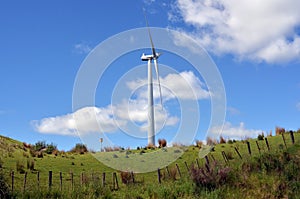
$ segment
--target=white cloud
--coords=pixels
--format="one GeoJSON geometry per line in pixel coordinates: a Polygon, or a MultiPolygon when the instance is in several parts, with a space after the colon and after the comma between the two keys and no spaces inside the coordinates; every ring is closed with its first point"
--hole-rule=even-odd
{"type": "MultiPolygon", "coordinates": [[[[178,74],[169,74],[162,78],[160,76],[160,81],[162,89],[162,97],[164,101],[176,98],[183,100],[195,100],[206,99],[210,97],[210,92],[204,88],[204,83],[200,81],[198,77],[196,77],[194,73],[190,71],[185,71],[178,74]]],[[[138,79],[140,80],[128,82],[127,85],[129,89],[133,91],[142,86],[147,84],[147,79],[138,79]]],[[[139,97],[143,99],[147,99],[147,89],[145,88],[138,93],[139,97]]],[[[159,99],[159,89],[156,81],[155,80],[154,94],[154,98],[159,99]]]]}
{"type": "Polygon", "coordinates": [[[78,130],[83,134],[94,132],[99,132],[100,128],[99,124],[101,124],[101,129],[105,132],[109,132],[116,131],[116,126],[114,121],[112,117],[112,110],[110,107],[106,108],[86,107],[76,111],[76,112],[60,116],[52,117],[45,118],[39,121],[32,121],[32,124],[36,131],[43,133],[77,136],[78,130]]]}
{"type": "Polygon", "coordinates": [[[82,43],[78,43],[74,45],[74,52],[78,53],[79,54],[87,54],[92,50],[92,46],[91,48],[90,45],[85,42],[80,42],[82,43]]]}
{"type": "Polygon", "coordinates": [[[266,1],[253,0],[236,1],[230,0],[219,0],[215,1],[207,0],[200,1],[190,0],[176,0],[176,7],[169,16],[175,16],[179,14],[184,22],[194,27],[193,37],[198,40],[200,44],[216,54],[222,54],[227,53],[235,55],[240,59],[249,59],[257,61],[264,61],[270,63],[274,63],[287,62],[295,60],[299,60],[300,54],[300,36],[296,29],[300,26],[300,14],[299,9],[300,5],[300,1],[294,0],[280,1],[282,0],[264,0],[266,1]]]}
{"type": "MultiPolygon", "coordinates": [[[[116,106],[108,106],[104,108],[92,107],[87,107],[80,109],[73,113],[68,114],[54,117],[45,118],[39,121],[38,120],[32,121],[32,125],[37,132],[48,134],[57,134],[62,135],[79,136],[77,135],[83,136],[90,133],[99,132],[110,133],[115,132],[120,129],[128,130],[128,124],[131,122],[140,124],[140,131],[146,131],[147,119],[147,109],[143,108],[143,103],[136,105],[136,103],[126,104],[128,103],[122,103],[116,106]]],[[[176,124],[180,120],[175,116],[170,116],[169,113],[164,111],[159,108],[155,108],[155,123],[156,129],[160,130],[164,126],[172,126],[176,124]]]]}
{"type": "Polygon", "coordinates": [[[297,110],[299,110],[300,112],[300,103],[299,101],[296,105],[297,110]]]}
{"type": "Polygon", "coordinates": [[[242,122],[238,125],[240,126],[233,126],[230,122],[226,122],[223,127],[222,133],[220,135],[219,129],[220,129],[219,127],[215,128],[213,127],[209,133],[212,137],[216,137],[217,138],[221,135],[225,138],[234,139],[240,139],[247,138],[256,137],[263,132],[262,130],[250,129],[246,129],[244,123],[242,122]]]}
{"type": "MultiPolygon", "coordinates": [[[[32,121],[32,124],[35,130],[42,133],[69,135],[77,136],[78,133],[83,136],[89,133],[98,132],[111,133],[119,130],[128,131],[129,135],[133,128],[138,131],[134,133],[137,136],[147,130],[148,119],[147,82],[146,78],[139,80],[127,82],[127,84],[129,91],[125,91],[131,93],[135,91],[138,91],[134,99],[122,99],[117,104],[113,104],[106,107],[87,107],[80,109],[73,113],[54,117],[50,117],[37,121],[32,121]],[[138,88],[142,88],[140,92],[138,88]]],[[[177,74],[169,74],[161,79],[163,100],[166,101],[176,98],[182,100],[197,100],[209,98],[210,92],[204,89],[204,84],[195,76],[193,72],[187,71],[177,74]]],[[[160,104],[155,106],[155,125],[157,133],[165,126],[174,126],[179,122],[179,118],[175,115],[170,114],[167,109],[163,109],[160,104]]],[[[160,98],[157,85],[154,89],[154,96],[157,100],[160,98]]]]}

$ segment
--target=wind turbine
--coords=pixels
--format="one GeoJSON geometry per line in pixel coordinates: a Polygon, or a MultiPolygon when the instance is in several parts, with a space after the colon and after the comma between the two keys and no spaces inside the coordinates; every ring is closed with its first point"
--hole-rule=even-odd
{"type": "Polygon", "coordinates": [[[146,24],[148,29],[148,33],[151,45],[152,53],[153,54],[148,55],[142,54],[141,59],[143,61],[147,61],[148,63],[148,146],[155,146],[155,127],[154,112],[153,93],[153,87],[152,68],[152,60],[153,60],[155,68],[157,79],[157,81],[159,86],[160,100],[162,106],[162,96],[160,82],[159,75],[158,64],[157,60],[161,54],[156,52],[154,46],[150,30],[147,19],[145,14],[145,16],[146,24]]]}

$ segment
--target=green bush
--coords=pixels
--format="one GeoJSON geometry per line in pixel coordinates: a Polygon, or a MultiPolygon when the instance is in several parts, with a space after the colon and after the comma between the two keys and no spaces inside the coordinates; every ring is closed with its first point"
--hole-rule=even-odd
{"type": "Polygon", "coordinates": [[[74,148],[72,148],[70,152],[75,153],[83,154],[87,152],[88,152],[88,150],[86,146],[86,145],[79,143],[77,143],[74,148]]]}
{"type": "Polygon", "coordinates": [[[44,151],[48,154],[52,154],[56,149],[57,151],[57,146],[55,144],[51,143],[52,144],[47,144],[46,151],[44,151]]]}
{"type": "Polygon", "coordinates": [[[259,140],[264,140],[264,135],[263,134],[259,134],[257,138],[259,140]]]}
{"type": "Polygon", "coordinates": [[[46,148],[46,142],[44,141],[38,141],[38,143],[37,141],[33,147],[35,151],[39,151],[45,148],[46,148]]]}

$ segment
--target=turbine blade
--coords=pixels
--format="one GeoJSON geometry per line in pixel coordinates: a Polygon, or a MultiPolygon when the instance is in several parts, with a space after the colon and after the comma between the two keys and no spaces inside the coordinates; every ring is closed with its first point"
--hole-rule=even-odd
{"type": "Polygon", "coordinates": [[[162,106],[162,95],[160,82],[159,73],[159,72],[157,60],[155,57],[154,62],[156,72],[157,80],[159,86],[160,100],[162,106]]]}
{"type": "Polygon", "coordinates": [[[147,29],[148,29],[148,33],[150,40],[151,44],[152,52],[153,57],[156,57],[156,54],[153,42],[150,30],[148,22],[145,11],[144,9],[144,13],[147,29]]]}

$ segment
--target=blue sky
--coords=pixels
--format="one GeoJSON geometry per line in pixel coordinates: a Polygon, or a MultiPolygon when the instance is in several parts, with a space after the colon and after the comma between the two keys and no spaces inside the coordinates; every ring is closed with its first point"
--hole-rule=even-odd
{"type": "MultiPolygon", "coordinates": [[[[142,108],[145,104],[145,87],[139,85],[146,79],[146,67],[136,67],[145,64],[139,59],[143,52],[150,52],[149,49],[137,50],[121,56],[108,69],[95,90],[95,104],[80,110],[73,108],[73,93],[76,76],[82,64],[89,54],[102,42],[115,35],[128,30],[145,27],[143,8],[145,8],[150,26],[175,30],[192,38],[207,51],[220,73],[226,93],[226,115],[222,135],[235,138],[252,137],[263,131],[268,132],[278,126],[293,130],[300,128],[300,81],[298,77],[300,70],[299,66],[300,48],[300,18],[298,1],[267,1],[261,2],[245,1],[241,2],[176,0],[166,1],[115,1],[51,1],[46,2],[32,1],[4,1],[0,3],[0,92],[0,134],[31,143],[41,140],[57,144],[58,148],[67,150],[82,140],[74,132],[72,121],[74,111],[78,113],[82,127],[87,131],[96,131],[91,123],[81,118],[81,114],[97,113],[96,117],[105,128],[105,134],[112,144],[133,147],[146,145],[146,139],[132,139],[132,135],[119,130],[127,127],[123,122],[133,121],[142,129],[145,122],[142,108]],[[128,85],[116,94],[132,92],[131,101],[138,110],[127,117],[120,116],[124,107],[121,101],[110,102],[116,85],[128,85]],[[119,110],[120,114],[111,120],[113,110],[119,110]],[[117,83],[125,77],[123,84],[117,83]],[[119,122],[119,127],[114,123],[119,122]]],[[[158,116],[165,124],[157,137],[167,138],[169,142],[181,123],[180,100],[199,105],[200,122],[195,135],[195,139],[205,139],[206,135],[216,135],[213,128],[207,133],[211,115],[211,99],[204,94],[209,91],[204,78],[185,61],[165,51],[158,63],[169,67],[162,67],[160,76],[164,87],[164,104],[167,114],[157,111],[158,116]],[[196,88],[196,99],[189,98],[189,93],[182,92],[190,90],[181,82],[183,75],[187,80],[192,90],[196,88]],[[177,99],[168,95],[168,89],[178,94],[177,99]]],[[[156,46],[160,45],[154,31],[153,39],[156,46]]],[[[189,121],[193,119],[192,110],[189,121]]],[[[156,96],[156,102],[160,103],[156,96]]]]}

